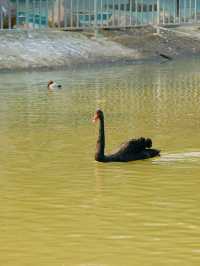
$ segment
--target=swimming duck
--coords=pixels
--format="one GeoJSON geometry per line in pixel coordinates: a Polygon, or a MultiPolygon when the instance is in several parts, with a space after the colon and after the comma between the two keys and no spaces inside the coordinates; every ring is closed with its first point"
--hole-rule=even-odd
{"type": "Polygon", "coordinates": [[[49,80],[48,83],[48,89],[50,90],[52,90],[63,87],[59,84],[58,84],[52,80],[49,80]]]}

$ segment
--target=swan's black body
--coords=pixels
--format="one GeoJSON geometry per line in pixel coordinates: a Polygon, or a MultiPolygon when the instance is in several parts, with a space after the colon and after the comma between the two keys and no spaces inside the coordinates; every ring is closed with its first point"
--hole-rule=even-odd
{"type": "Polygon", "coordinates": [[[151,139],[140,138],[138,139],[132,139],[121,145],[121,146],[115,153],[107,155],[104,154],[105,146],[105,140],[104,123],[104,119],[103,112],[99,109],[96,113],[95,120],[100,119],[99,134],[96,147],[95,160],[101,162],[126,162],[130,161],[147,159],[153,157],[160,155],[160,151],[155,149],[150,149],[152,145],[152,143],[151,139]]]}

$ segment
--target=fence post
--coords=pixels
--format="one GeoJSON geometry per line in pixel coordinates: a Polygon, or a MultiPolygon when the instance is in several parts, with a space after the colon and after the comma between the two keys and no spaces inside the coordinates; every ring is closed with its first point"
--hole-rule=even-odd
{"type": "Polygon", "coordinates": [[[197,23],[197,0],[195,0],[195,15],[194,13],[195,17],[195,23],[197,23]]]}
{"type": "MultiPolygon", "coordinates": [[[[114,22],[115,18],[115,1],[113,0],[112,3],[112,18],[111,16],[112,22],[111,20],[112,24],[112,27],[116,26],[115,25],[115,20],[114,22]]],[[[101,15],[102,17],[102,14],[101,15]]]]}
{"type": "Polygon", "coordinates": [[[162,17],[162,23],[164,26],[165,22],[165,3],[163,1],[163,3],[162,6],[163,4],[162,9],[162,14],[163,12],[162,17]]]}
{"type": "Polygon", "coordinates": [[[71,14],[70,19],[70,26],[72,29],[73,25],[73,1],[71,0],[70,11],[71,14]]]}
{"type": "Polygon", "coordinates": [[[135,2],[135,24],[137,27],[138,21],[138,4],[137,0],[135,2]]]}
{"type": "Polygon", "coordinates": [[[129,5],[130,3],[129,7],[130,15],[130,26],[132,26],[132,0],[130,0],[129,5]]]}
{"type": "Polygon", "coordinates": [[[49,22],[48,24],[49,20],[49,0],[47,0],[46,3],[46,26],[49,27],[49,22]]]}
{"type": "Polygon", "coordinates": [[[144,22],[144,16],[143,18],[144,13],[143,9],[144,5],[144,2],[145,1],[141,0],[141,23],[143,26],[144,22]]]}
{"type": "Polygon", "coordinates": [[[97,36],[97,0],[94,0],[94,24],[95,36],[97,36]]]}
{"type": "Polygon", "coordinates": [[[76,3],[76,28],[79,28],[79,0],[77,0],[76,3]]]}
{"type": "Polygon", "coordinates": [[[8,5],[8,27],[10,30],[12,26],[11,23],[12,25],[11,20],[11,5],[9,0],[8,5]]]}
{"type": "Polygon", "coordinates": [[[103,28],[103,1],[101,0],[100,4],[101,8],[101,25],[103,28]]]}
{"type": "Polygon", "coordinates": [[[33,19],[33,29],[35,29],[35,0],[33,0],[32,4],[33,10],[32,9],[33,19]]]}
{"type": "Polygon", "coordinates": [[[118,26],[121,26],[121,14],[120,10],[121,6],[121,2],[122,1],[118,0],[118,26]]]}
{"type": "Polygon", "coordinates": [[[68,1],[64,0],[64,28],[68,27],[67,26],[67,2],[68,1]]]}
{"type": "Polygon", "coordinates": [[[61,0],[58,0],[58,28],[62,27],[61,26],[61,0]]]}
{"type": "Polygon", "coordinates": [[[186,21],[186,0],[184,0],[184,24],[186,21]]]}
{"type": "Polygon", "coordinates": [[[1,8],[0,9],[0,29],[3,29],[4,25],[3,24],[3,12],[1,8]]]}
{"type": "Polygon", "coordinates": [[[41,20],[42,6],[42,0],[40,0],[39,3],[39,27],[41,30],[41,20]]]}
{"type": "Polygon", "coordinates": [[[19,17],[18,13],[19,7],[19,0],[16,0],[16,28],[18,28],[19,22],[19,17]]]}
{"type": "Polygon", "coordinates": [[[174,9],[174,18],[173,21],[175,25],[176,23],[176,18],[177,14],[176,5],[176,0],[173,1],[174,9]]]}
{"type": "Polygon", "coordinates": [[[160,29],[159,24],[160,26],[160,0],[157,0],[157,34],[160,34],[160,29]]]}
{"type": "Polygon", "coordinates": [[[54,3],[55,2],[51,1],[51,18],[52,28],[56,27],[55,26],[54,12],[54,3]]]}
{"type": "Polygon", "coordinates": [[[25,22],[26,24],[26,29],[28,29],[28,25],[29,15],[29,0],[26,0],[25,9],[26,9],[25,13],[26,11],[25,15],[26,14],[25,22]]]}

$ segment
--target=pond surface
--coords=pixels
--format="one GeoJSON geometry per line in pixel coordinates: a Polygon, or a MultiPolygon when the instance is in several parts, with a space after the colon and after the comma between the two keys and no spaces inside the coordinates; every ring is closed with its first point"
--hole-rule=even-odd
{"type": "Polygon", "coordinates": [[[191,266],[200,265],[200,107],[200,62],[195,60],[161,64],[133,65],[94,67],[71,71],[20,73],[0,73],[0,231],[0,265],[15,266],[133,266],[191,266]],[[143,136],[151,137],[155,148],[161,149],[162,157],[138,162],[102,164],[94,161],[95,144],[99,127],[90,122],[97,107],[104,109],[106,132],[106,150],[110,151],[128,138],[143,136]],[[46,86],[48,79],[53,79],[62,84],[64,88],[49,93],[46,86]]]}

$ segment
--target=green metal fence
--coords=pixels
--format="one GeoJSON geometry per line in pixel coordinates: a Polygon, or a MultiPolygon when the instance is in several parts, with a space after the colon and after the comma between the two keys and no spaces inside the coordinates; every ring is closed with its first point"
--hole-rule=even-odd
{"type": "Polygon", "coordinates": [[[38,29],[52,27],[70,29],[101,28],[132,27],[142,25],[164,25],[173,24],[196,23],[200,22],[200,0],[0,0],[0,29],[16,29],[20,28],[31,29],[38,29]]]}

